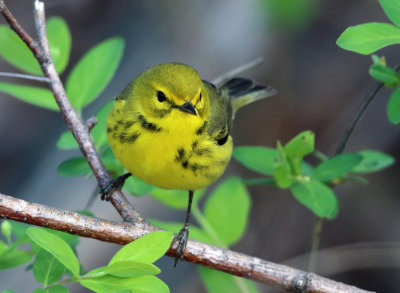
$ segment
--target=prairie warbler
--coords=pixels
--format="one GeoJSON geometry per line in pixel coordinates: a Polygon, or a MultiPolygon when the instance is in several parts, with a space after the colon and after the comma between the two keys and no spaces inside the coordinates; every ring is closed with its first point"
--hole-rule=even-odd
{"type": "Polygon", "coordinates": [[[185,224],[181,231],[174,239],[173,244],[177,242],[178,246],[175,262],[183,258],[189,230],[189,220],[192,200],[194,191],[211,184],[221,176],[230,160],[232,149],[232,138],[230,134],[235,113],[240,108],[254,101],[273,95],[276,91],[272,88],[256,85],[248,79],[234,78],[225,83],[220,89],[209,82],[202,80],[196,70],[189,66],[178,63],[165,63],[150,68],[131,81],[116,99],[107,121],[107,135],[112,150],[116,157],[129,172],[115,179],[106,190],[102,190],[102,198],[106,198],[113,190],[122,186],[125,180],[132,174],[150,184],[167,189],[189,190],[189,201],[185,224]]]}

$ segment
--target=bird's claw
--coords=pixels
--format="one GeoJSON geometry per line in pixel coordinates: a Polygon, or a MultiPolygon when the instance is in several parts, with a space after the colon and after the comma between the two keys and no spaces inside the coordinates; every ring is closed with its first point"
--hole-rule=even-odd
{"type": "Polygon", "coordinates": [[[184,253],[186,248],[188,237],[189,231],[189,227],[190,226],[186,225],[180,230],[179,234],[176,235],[173,240],[171,246],[175,245],[175,243],[179,243],[178,244],[175,255],[175,257],[174,266],[175,268],[179,261],[183,261],[184,253]]]}
{"type": "Polygon", "coordinates": [[[101,200],[104,200],[109,201],[110,199],[111,194],[117,190],[120,190],[123,186],[125,182],[125,180],[132,174],[128,173],[114,179],[110,181],[108,185],[103,188],[101,188],[100,192],[101,200]]]}

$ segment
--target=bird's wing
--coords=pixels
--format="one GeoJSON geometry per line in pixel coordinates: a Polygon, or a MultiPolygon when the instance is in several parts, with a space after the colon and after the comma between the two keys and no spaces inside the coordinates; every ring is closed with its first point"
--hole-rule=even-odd
{"type": "Polygon", "coordinates": [[[210,109],[209,122],[208,133],[212,138],[216,140],[218,144],[223,145],[227,140],[229,136],[232,126],[233,120],[232,111],[232,107],[230,102],[227,93],[219,90],[211,83],[203,81],[205,87],[207,91],[210,102],[210,109]]]}
{"type": "Polygon", "coordinates": [[[225,92],[229,97],[232,105],[233,117],[237,110],[246,105],[256,101],[273,95],[277,93],[277,90],[271,87],[267,86],[256,85],[253,81],[243,78],[232,78],[224,84],[221,88],[221,92],[225,92]]]}

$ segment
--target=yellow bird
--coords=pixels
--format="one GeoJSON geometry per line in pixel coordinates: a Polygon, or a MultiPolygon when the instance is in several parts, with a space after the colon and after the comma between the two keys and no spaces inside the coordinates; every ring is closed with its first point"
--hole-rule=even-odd
{"type": "Polygon", "coordinates": [[[196,70],[189,66],[178,63],[164,63],[150,68],[131,81],[116,99],[107,119],[107,135],[112,150],[116,157],[129,172],[115,179],[106,190],[102,190],[102,197],[107,199],[113,190],[120,188],[131,174],[150,184],[166,189],[189,190],[189,201],[185,224],[181,231],[174,239],[173,243],[178,242],[175,265],[179,259],[183,260],[189,229],[189,221],[191,205],[194,191],[209,185],[221,176],[230,160],[232,149],[232,138],[230,134],[235,113],[241,107],[256,100],[273,95],[276,91],[269,87],[257,86],[249,79],[235,78],[230,80],[219,89],[209,82],[202,80],[196,70]]]}

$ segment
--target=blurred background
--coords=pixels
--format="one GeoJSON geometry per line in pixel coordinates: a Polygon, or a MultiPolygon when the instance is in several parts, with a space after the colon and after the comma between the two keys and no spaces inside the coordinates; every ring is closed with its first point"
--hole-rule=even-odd
{"type": "MultiPolygon", "coordinates": [[[[316,133],[316,148],[328,155],[332,155],[343,132],[358,106],[375,82],[367,74],[371,58],[342,50],[334,43],[347,26],[373,21],[388,22],[377,0],[244,0],[194,1],[172,0],[165,1],[109,0],[52,0],[45,2],[47,16],[61,16],[67,21],[72,33],[72,48],[69,66],[62,77],[66,77],[72,67],[87,50],[106,38],[119,35],[127,41],[123,60],[112,82],[101,95],[83,114],[87,118],[97,112],[102,105],[117,95],[131,79],[150,66],[163,62],[176,61],[195,67],[204,79],[210,80],[259,56],[264,58],[264,64],[242,74],[262,84],[272,85],[280,91],[278,95],[244,108],[236,117],[233,133],[235,145],[260,145],[275,147],[277,139],[284,143],[303,130],[311,130],[316,133]]],[[[325,222],[321,236],[321,251],[315,273],[371,291],[386,292],[397,292],[400,285],[400,234],[399,163],[386,170],[368,177],[370,184],[365,186],[355,183],[349,183],[336,189],[340,204],[339,216],[334,220],[325,222]]],[[[96,185],[93,179],[62,177],[56,173],[60,162],[78,153],[58,150],[55,142],[66,128],[59,114],[23,103],[0,92],[0,193],[68,210],[82,209],[96,185]]],[[[294,199],[289,192],[266,186],[248,187],[253,201],[248,229],[245,236],[233,249],[262,259],[306,269],[314,218],[313,214],[294,199]]],[[[386,106],[390,91],[382,90],[372,104],[353,135],[346,151],[369,149],[381,150],[399,158],[400,137],[398,128],[389,123],[386,117],[386,106]]],[[[205,292],[195,265],[183,263],[174,270],[171,258],[165,258],[158,263],[162,271],[160,278],[168,284],[172,292],[205,292]]],[[[78,255],[87,270],[106,264],[119,246],[83,238],[78,248],[78,255]]],[[[23,267],[0,272],[0,289],[10,289],[19,292],[30,292],[38,286],[31,272],[26,272],[23,267]]],[[[184,213],[173,211],[147,197],[130,198],[143,216],[179,221],[183,221],[184,213]]],[[[34,36],[33,0],[4,1],[24,28],[34,36]]],[[[109,203],[96,200],[92,210],[98,217],[119,220],[119,216],[109,203]]],[[[233,159],[224,177],[234,174],[246,178],[257,177],[233,159]]],[[[398,46],[382,50],[391,66],[398,62],[398,46]]],[[[0,59],[0,71],[11,72],[16,70],[0,59]]],[[[282,292],[264,285],[259,285],[260,292],[282,292]]],[[[71,286],[71,292],[89,292],[77,286],[71,286]]]]}

